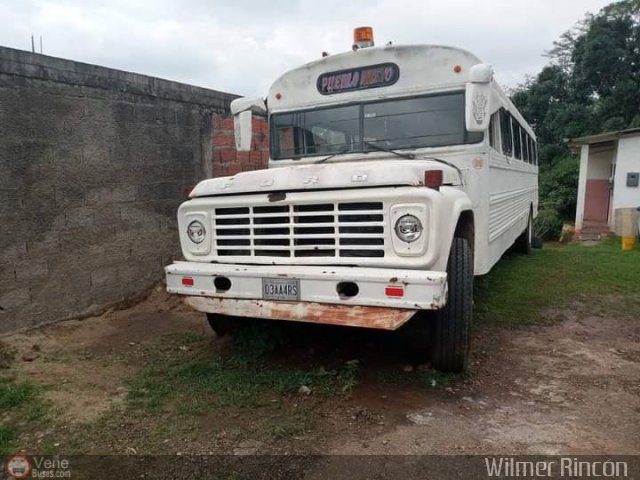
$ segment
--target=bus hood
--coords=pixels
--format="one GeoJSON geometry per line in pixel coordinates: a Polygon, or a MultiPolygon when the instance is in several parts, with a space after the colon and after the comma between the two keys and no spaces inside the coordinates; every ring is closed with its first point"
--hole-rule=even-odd
{"type": "Polygon", "coordinates": [[[443,185],[461,185],[461,180],[458,171],[452,167],[440,162],[429,160],[385,160],[383,161],[363,161],[344,163],[331,163],[299,165],[244,172],[232,176],[215,178],[202,181],[193,190],[190,195],[191,198],[219,195],[266,192],[280,192],[309,190],[358,188],[388,186],[424,186],[425,170],[443,170],[443,185]]]}

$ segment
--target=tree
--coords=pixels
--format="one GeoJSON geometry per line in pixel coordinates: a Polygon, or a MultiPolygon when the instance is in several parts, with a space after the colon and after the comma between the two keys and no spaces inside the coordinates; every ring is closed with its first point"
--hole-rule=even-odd
{"type": "Polygon", "coordinates": [[[594,15],[588,14],[570,30],[563,34],[548,54],[550,61],[538,75],[516,89],[512,96],[512,101],[534,127],[538,138],[540,166],[541,204],[555,212],[560,218],[572,218],[575,212],[575,185],[577,181],[577,162],[568,160],[570,156],[565,139],[589,134],[640,126],[640,0],[626,0],[610,4],[594,15]]]}

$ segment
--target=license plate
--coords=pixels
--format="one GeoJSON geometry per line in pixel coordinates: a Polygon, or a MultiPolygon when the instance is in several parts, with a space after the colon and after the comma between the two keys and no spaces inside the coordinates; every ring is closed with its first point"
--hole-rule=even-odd
{"type": "Polygon", "coordinates": [[[300,300],[300,285],[298,279],[265,278],[262,279],[263,295],[263,299],[280,300],[300,300]]]}

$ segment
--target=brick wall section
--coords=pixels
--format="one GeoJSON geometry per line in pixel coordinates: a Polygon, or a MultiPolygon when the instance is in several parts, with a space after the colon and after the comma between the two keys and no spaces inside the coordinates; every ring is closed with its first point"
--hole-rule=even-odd
{"type": "MultiPolygon", "coordinates": [[[[227,153],[212,153],[213,119],[226,114],[233,95],[121,71],[0,47],[0,332],[99,312],[108,306],[139,296],[162,277],[162,268],[179,253],[175,214],[185,195],[201,178],[211,176],[212,162],[219,155],[223,172],[244,167],[246,160],[227,153]]],[[[221,122],[228,128],[228,119],[221,122]]]]}
{"type": "Polygon", "coordinates": [[[213,115],[213,138],[212,173],[214,177],[234,175],[239,172],[267,168],[269,156],[269,145],[268,124],[266,119],[254,115],[252,128],[253,132],[252,147],[251,152],[236,152],[234,145],[234,123],[231,115],[213,115]]]}

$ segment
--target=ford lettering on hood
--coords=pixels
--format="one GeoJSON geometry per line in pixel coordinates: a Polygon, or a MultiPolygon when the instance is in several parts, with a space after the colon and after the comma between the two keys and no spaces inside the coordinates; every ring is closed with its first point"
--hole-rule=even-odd
{"type": "Polygon", "coordinates": [[[378,186],[415,186],[424,185],[425,171],[432,170],[443,170],[443,185],[461,185],[461,180],[457,171],[453,168],[438,162],[426,160],[405,161],[401,160],[390,160],[385,162],[373,161],[352,163],[312,164],[285,167],[239,173],[233,176],[209,179],[199,183],[190,194],[190,198],[220,195],[282,191],[294,191],[328,189],[359,188],[378,186]]]}

